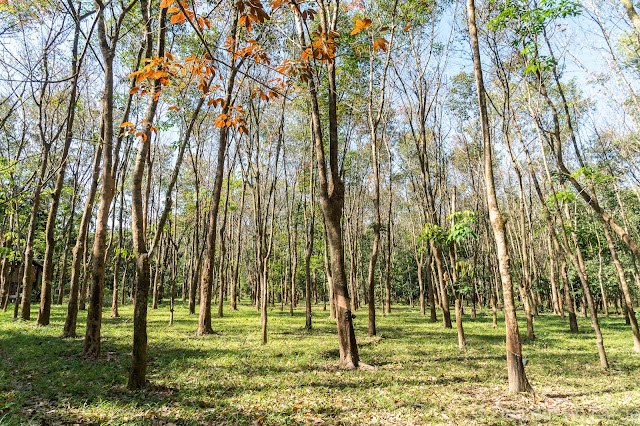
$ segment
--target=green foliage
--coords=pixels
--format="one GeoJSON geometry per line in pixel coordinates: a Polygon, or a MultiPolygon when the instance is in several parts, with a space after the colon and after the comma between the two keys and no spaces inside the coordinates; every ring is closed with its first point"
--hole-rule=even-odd
{"type": "MultiPolygon", "coordinates": [[[[536,7],[531,7],[530,2],[523,0],[506,0],[497,2],[498,15],[490,20],[488,28],[493,31],[503,30],[509,28],[513,30],[515,36],[511,42],[512,46],[522,48],[521,54],[528,59],[525,69],[525,73],[530,73],[540,70],[547,70],[557,65],[557,61],[550,57],[540,54],[537,38],[547,26],[556,20],[579,15],[582,11],[582,5],[576,0],[541,0],[536,7]]],[[[491,1],[495,4],[496,0],[491,1]]]]}
{"type": "Polygon", "coordinates": [[[447,220],[454,222],[454,225],[450,228],[446,238],[446,242],[454,242],[459,243],[470,238],[477,239],[478,237],[476,233],[472,230],[471,226],[475,224],[475,213],[467,210],[455,212],[448,216],[447,220]]]}
{"type": "Polygon", "coordinates": [[[430,242],[441,243],[447,240],[447,232],[441,227],[437,225],[430,223],[426,223],[423,227],[420,235],[418,240],[419,242],[428,241],[430,242]]]}
{"type": "Polygon", "coordinates": [[[594,167],[584,167],[578,169],[571,174],[571,177],[576,178],[583,176],[594,183],[599,184],[614,182],[615,178],[601,171],[594,167]]]}
{"type": "Polygon", "coordinates": [[[475,78],[473,74],[468,72],[462,72],[452,77],[451,88],[446,98],[447,105],[455,115],[464,120],[467,120],[478,115],[477,98],[477,94],[475,84],[475,78]]]}
{"type": "MultiPolygon", "coordinates": [[[[575,192],[565,189],[555,192],[555,199],[557,199],[559,203],[563,203],[572,204],[575,200],[576,196],[575,192]]],[[[555,201],[554,200],[554,194],[550,194],[546,200],[546,204],[551,207],[554,206],[555,201]]]]}
{"type": "Polygon", "coordinates": [[[617,40],[616,49],[617,53],[622,60],[622,67],[638,70],[640,69],[640,45],[635,31],[627,31],[620,35],[617,40]]]}

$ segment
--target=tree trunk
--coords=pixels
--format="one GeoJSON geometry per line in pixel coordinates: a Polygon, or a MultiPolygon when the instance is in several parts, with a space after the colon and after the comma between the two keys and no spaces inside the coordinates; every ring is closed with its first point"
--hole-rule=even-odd
{"type": "Polygon", "coordinates": [[[427,267],[426,276],[428,293],[430,309],[430,322],[433,323],[437,322],[436,310],[435,291],[433,283],[434,277],[431,272],[432,257],[427,247],[427,258],[426,263],[427,267]]]}
{"type": "MultiPolygon", "coordinates": [[[[52,299],[51,295],[53,276],[53,255],[55,248],[55,239],[54,235],[56,223],[56,218],[63,186],[68,159],[68,154],[71,143],[73,139],[73,125],[75,117],[78,76],[80,64],[78,60],[78,44],[80,32],[80,18],[74,9],[75,19],[75,28],[72,49],[71,74],[69,101],[66,118],[66,129],[61,158],[56,181],[51,198],[51,204],[46,225],[45,234],[46,245],[43,266],[43,277],[42,281],[40,307],[37,322],[38,325],[45,326],[49,324],[52,299]]],[[[73,8],[72,1],[68,4],[73,8]]]]}
{"type": "MultiPolygon", "coordinates": [[[[342,368],[351,369],[357,368],[359,363],[358,349],[353,326],[344,262],[344,248],[341,222],[344,204],[344,183],[340,176],[338,160],[338,133],[337,100],[335,70],[335,64],[328,60],[326,64],[329,87],[328,117],[329,127],[329,175],[327,175],[327,162],[325,156],[323,136],[315,77],[310,78],[308,82],[308,91],[311,104],[312,126],[317,162],[319,193],[323,213],[327,227],[327,233],[330,249],[333,285],[335,298],[340,359],[339,363],[342,368]]],[[[319,0],[319,13],[322,26],[329,31],[336,31],[336,24],[337,16],[334,16],[329,27],[328,12],[324,0],[319,0]]],[[[299,9],[294,12],[296,19],[296,28],[301,45],[306,46],[304,34],[299,9]]],[[[340,9],[336,2],[334,12],[338,13],[340,9]]]]}
{"type": "MultiPolygon", "coordinates": [[[[604,287],[603,278],[603,269],[602,252],[599,235],[596,230],[596,234],[598,246],[598,278],[601,295],[602,303],[604,312],[607,317],[609,316],[608,305],[607,299],[604,287]]],[[[611,249],[611,245],[609,248],[611,249]]],[[[624,270],[623,275],[624,277],[624,270]]]]}
{"type": "Polygon", "coordinates": [[[111,317],[115,318],[119,317],[118,306],[118,286],[121,263],[122,259],[123,239],[123,223],[124,201],[124,185],[126,173],[126,166],[128,162],[128,148],[125,156],[123,170],[121,171],[122,177],[121,176],[120,197],[120,204],[118,234],[118,249],[113,268],[113,289],[112,296],[111,317]]]}
{"type": "MultiPolygon", "coordinates": [[[[622,289],[623,298],[626,308],[630,326],[632,330],[634,347],[634,352],[640,352],[640,332],[638,328],[638,324],[634,310],[631,294],[626,280],[625,273],[615,248],[611,234],[606,224],[603,224],[603,229],[607,242],[617,273],[619,283],[622,289]]],[[[603,297],[603,303],[606,303],[606,298],[603,297]]]]}
{"type": "Polygon", "coordinates": [[[434,257],[437,274],[438,287],[440,294],[440,302],[443,315],[443,324],[444,328],[452,328],[450,313],[450,306],[447,286],[444,277],[444,273],[443,269],[444,265],[444,261],[441,248],[432,241],[430,243],[432,252],[434,257]]]}
{"type": "Polygon", "coordinates": [[[240,206],[237,217],[238,222],[236,230],[236,247],[231,292],[230,310],[237,310],[237,289],[239,285],[238,278],[240,265],[239,267],[241,248],[241,240],[242,218],[244,210],[246,187],[246,182],[243,182],[243,186],[240,206]]]}
{"type": "Polygon", "coordinates": [[[223,218],[219,233],[220,237],[220,242],[219,273],[218,275],[219,287],[218,308],[217,317],[222,318],[224,314],[223,312],[225,291],[227,284],[225,269],[225,265],[227,258],[227,246],[225,238],[228,213],[228,206],[231,175],[231,171],[235,162],[235,156],[233,162],[233,163],[229,165],[227,176],[227,181],[225,198],[223,218]]]}
{"type": "Polygon", "coordinates": [[[80,284],[81,266],[85,264],[83,261],[86,243],[88,236],[88,230],[90,223],[97,189],[102,153],[102,144],[98,143],[94,156],[92,179],[79,226],[78,234],[75,245],[72,251],[72,260],[68,308],[63,333],[63,337],[76,337],[76,330],[80,284]]]}
{"type": "Polygon", "coordinates": [[[93,260],[89,301],[86,330],[83,348],[83,355],[91,357],[99,357],[101,348],[101,329],[105,274],[106,240],[110,207],[115,193],[115,184],[113,170],[113,92],[114,85],[113,74],[113,64],[118,36],[118,30],[123,18],[129,10],[123,10],[117,23],[115,33],[111,37],[111,46],[107,40],[109,31],[103,11],[99,11],[98,27],[99,43],[103,58],[104,78],[104,90],[101,102],[101,113],[102,131],[100,137],[100,142],[103,146],[102,157],[102,187],[100,204],[96,218],[96,227],[93,248],[93,260]]]}
{"type": "Polygon", "coordinates": [[[637,33],[640,35],[640,18],[636,11],[632,0],[620,0],[623,6],[637,33]]]}
{"type": "MultiPolygon", "coordinates": [[[[64,248],[62,257],[60,264],[59,280],[57,294],[57,304],[62,306],[65,291],[64,290],[67,277],[67,260],[69,256],[69,252],[71,247],[71,240],[74,227],[73,228],[75,213],[75,208],[79,193],[78,175],[74,176],[74,187],[71,204],[70,212],[66,227],[66,235],[64,248]]],[[[76,163],[76,170],[80,166],[76,163]]],[[[80,160],[81,156],[78,156],[78,160],[80,160]]]]}
{"type": "MultiPolygon", "coordinates": [[[[213,284],[213,270],[214,266],[219,205],[224,175],[224,166],[230,128],[226,126],[221,126],[219,133],[219,143],[218,147],[216,173],[209,211],[210,214],[206,240],[206,253],[204,267],[200,282],[200,304],[197,335],[213,334],[211,323],[211,304],[213,284]]],[[[232,101],[233,90],[238,69],[235,63],[235,48],[231,48],[231,66],[225,91],[225,101],[222,108],[221,114],[229,114],[232,101]]],[[[236,39],[237,27],[237,14],[235,14],[231,32],[232,38],[236,39]]]]}
{"type": "Polygon", "coordinates": [[[522,357],[521,344],[513,297],[513,287],[510,272],[510,263],[505,232],[505,221],[499,209],[495,189],[492,159],[493,155],[491,145],[489,124],[486,103],[475,14],[475,7],[474,0],[467,0],[467,12],[473,56],[475,78],[476,82],[484,147],[484,175],[489,215],[496,243],[496,248],[503,292],[506,333],[507,365],[510,392],[527,392],[532,390],[526,377],[522,357]]]}
{"type": "MultiPolygon", "coordinates": [[[[133,340],[131,364],[127,388],[133,391],[142,388],[146,383],[147,355],[147,317],[148,295],[150,284],[150,267],[151,257],[159,245],[162,234],[172,202],[172,194],[184,151],[184,141],[181,148],[166,195],[164,210],[158,224],[156,234],[149,250],[147,246],[145,222],[147,218],[144,202],[149,199],[142,194],[142,181],[144,173],[145,163],[150,151],[152,127],[161,90],[161,83],[159,78],[154,78],[143,121],[142,135],[138,148],[132,176],[131,202],[132,206],[132,238],[135,257],[135,265],[136,271],[133,328],[133,340]]],[[[164,57],[167,8],[161,8],[158,21],[157,57],[164,57]]],[[[145,25],[145,34],[146,58],[151,57],[152,36],[150,18],[148,13],[146,0],[141,0],[141,9],[143,21],[145,25]]],[[[147,180],[152,179],[149,173],[147,180]]]]}
{"type": "MultiPolygon", "coordinates": [[[[29,226],[27,231],[24,256],[23,255],[24,271],[22,281],[22,294],[20,312],[20,317],[24,320],[30,320],[31,300],[32,292],[34,280],[33,273],[34,247],[33,249],[37,223],[37,214],[40,206],[41,196],[47,165],[50,144],[42,142],[41,165],[36,185],[31,200],[32,209],[29,222],[29,226]]],[[[50,286],[49,288],[49,299],[50,297],[50,286]]]]}
{"type": "MultiPolygon", "coordinates": [[[[315,182],[312,171],[309,175],[309,190],[311,198],[309,207],[305,198],[305,210],[304,215],[305,219],[306,233],[305,262],[305,330],[311,330],[312,326],[311,295],[311,259],[313,248],[315,225],[315,182]]],[[[310,163],[312,168],[314,163],[313,144],[311,146],[311,159],[310,163]]]]}
{"type": "Polygon", "coordinates": [[[555,314],[560,314],[563,320],[565,318],[563,306],[560,300],[559,290],[557,289],[556,280],[555,254],[552,245],[552,239],[550,233],[547,242],[548,242],[549,262],[549,274],[551,285],[551,295],[553,310],[555,314]]]}

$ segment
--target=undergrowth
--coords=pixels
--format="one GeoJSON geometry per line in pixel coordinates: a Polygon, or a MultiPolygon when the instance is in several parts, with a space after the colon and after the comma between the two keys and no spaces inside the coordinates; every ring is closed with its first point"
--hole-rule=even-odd
{"type": "Polygon", "coordinates": [[[607,372],[599,367],[594,337],[588,319],[579,317],[580,334],[569,334],[567,321],[546,313],[535,318],[536,341],[523,341],[523,354],[528,360],[526,372],[536,394],[508,395],[503,322],[493,329],[490,312],[480,312],[475,320],[463,316],[468,350],[458,351],[455,329],[444,329],[440,323],[429,323],[415,307],[393,306],[391,315],[378,315],[378,337],[367,338],[367,308],[357,311],[354,321],[362,361],[372,367],[355,371],[338,370],[336,327],[321,306],[314,306],[313,331],[304,331],[304,312],[299,306],[293,317],[276,306],[269,309],[269,344],[260,345],[259,313],[246,303],[237,311],[225,310],[224,318],[213,318],[214,335],[196,337],[197,316],[189,316],[185,305],[177,304],[174,325],[168,326],[168,305],[149,311],[149,387],[134,394],[126,389],[133,329],[131,304],[120,308],[121,318],[103,318],[102,359],[92,360],[81,357],[86,312],[79,312],[78,339],[60,338],[67,306],[54,306],[49,327],[37,327],[34,322],[13,321],[10,312],[0,313],[0,424],[435,424],[640,424],[640,355],[634,353],[630,329],[618,315],[600,319],[611,367],[607,372]]]}

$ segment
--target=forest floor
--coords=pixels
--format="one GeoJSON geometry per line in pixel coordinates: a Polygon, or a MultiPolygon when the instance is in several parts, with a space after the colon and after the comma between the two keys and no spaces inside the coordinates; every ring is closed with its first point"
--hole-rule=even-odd
{"type": "MultiPolygon", "coordinates": [[[[440,323],[429,323],[415,307],[393,306],[391,315],[382,316],[378,310],[378,338],[367,338],[367,307],[356,312],[355,325],[362,361],[373,367],[353,372],[337,370],[337,330],[321,306],[314,306],[313,331],[304,331],[304,312],[300,306],[292,317],[277,306],[269,310],[269,344],[260,345],[259,314],[250,305],[213,319],[214,335],[197,338],[195,334],[197,316],[188,316],[186,306],[177,304],[174,326],[168,326],[168,305],[149,311],[149,388],[132,394],[126,388],[132,338],[132,308],[130,304],[120,309],[121,318],[103,320],[102,360],[82,359],[82,338],[64,340],[60,338],[67,306],[54,306],[51,325],[47,327],[12,320],[10,312],[0,313],[0,424],[329,424],[511,424],[534,423],[557,424],[640,424],[640,356],[632,352],[631,332],[619,315],[601,319],[611,369],[601,370],[589,321],[579,315],[580,334],[570,335],[567,322],[544,313],[535,320],[536,340],[524,342],[523,353],[529,360],[526,370],[536,395],[508,395],[504,342],[504,322],[492,329],[490,312],[481,312],[474,321],[465,314],[464,323],[469,350],[458,351],[455,327],[445,331],[440,323]]],[[[78,335],[83,337],[86,312],[79,312],[78,335]]]]}

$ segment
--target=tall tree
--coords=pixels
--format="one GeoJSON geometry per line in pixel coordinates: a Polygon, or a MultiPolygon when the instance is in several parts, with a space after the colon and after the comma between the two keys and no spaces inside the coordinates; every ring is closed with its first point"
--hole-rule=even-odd
{"type": "MultiPolygon", "coordinates": [[[[327,229],[327,235],[330,247],[333,289],[335,299],[340,357],[339,363],[343,368],[354,369],[358,367],[359,358],[352,317],[345,270],[344,245],[341,222],[343,213],[345,188],[340,173],[338,158],[339,149],[336,80],[335,45],[338,18],[342,11],[338,0],[327,1],[318,0],[318,12],[320,24],[323,31],[321,42],[325,47],[325,53],[321,53],[319,58],[323,63],[328,83],[328,111],[329,145],[328,172],[323,136],[324,132],[322,126],[317,84],[320,80],[314,67],[307,65],[305,72],[309,73],[307,85],[311,108],[312,135],[316,152],[316,161],[318,173],[319,196],[327,229]]],[[[305,17],[297,3],[291,2],[294,9],[295,25],[299,43],[304,52],[308,46],[303,24],[305,17]]]]}
{"type": "Polygon", "coordinates": [[[489,214],[495,240],[504,301],[504,308],[506,331],[507,368],[510,392],[525,392],[532,391],[526,376],[522,356],[522,349],[515,308],[509,258],[505,228],[505,220],[499,209],[495,188],[495,183],[493,169],[493,157],[484,83],[476,22],[476,12],[474,0],[467,0],[467,14],[471,44],[482,131],[482,136],[484,144],[484,174],[489,214]]]}

